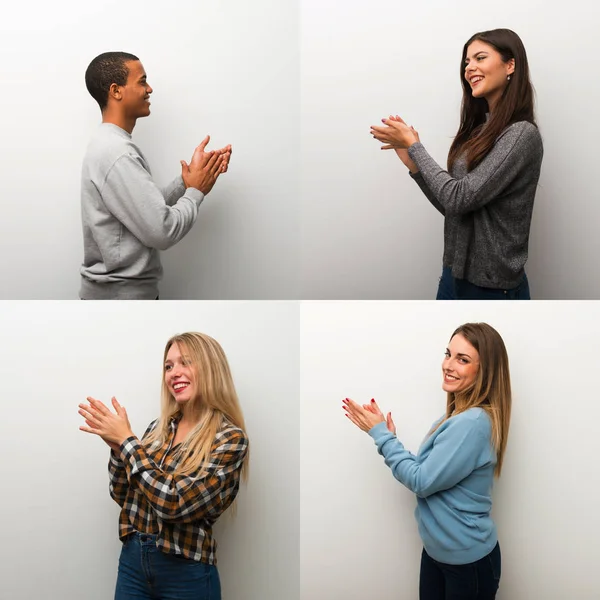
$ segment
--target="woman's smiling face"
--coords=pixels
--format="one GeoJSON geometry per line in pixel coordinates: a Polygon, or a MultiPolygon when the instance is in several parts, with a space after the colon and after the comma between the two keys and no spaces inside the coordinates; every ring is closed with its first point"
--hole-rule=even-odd
{"type": "Polygon", "coordinates": [[[445,353],[445,357],[442,364],[443,380],[442,387],[444,391],[455,393],[460,392],[468,388],[474,381],[479,369],[479,354],[475,348],[460,334],[456,334],[450,341],[445,353]]]}
{"type": "Polygon", "coordinates": [[[189,357],[181,354],[179,344],[173,343],[169,349],[167,355],[165,362],[165,381],[172,395],[178,403],[186,402],[195,398],[197,392],[197,388],[195,380],[195,370],[193,368],[189,357]]]}
{"type": "Polygon", "coordinates": [[[479,40],[475,40],[468,46],[464,66],[465,70],[464,77],[471,87],[473,97],[486,99],[490,108],[501,96],[508,83],[507,77],[514,72],[514,59],[504,62],[500,53],[492,46],[479,40]]]}

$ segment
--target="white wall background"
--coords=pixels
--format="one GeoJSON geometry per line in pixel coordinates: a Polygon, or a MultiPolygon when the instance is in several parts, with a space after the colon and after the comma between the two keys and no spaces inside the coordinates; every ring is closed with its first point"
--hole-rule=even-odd
{"type": "Polygon", "coordinates": [[[600,522],[597,504],[600,482],[597,460],[600,449],[597,432],[600,409],[597,402],[600,307],[597,303],[451,303],[443,312],[432,302],[304,303],[301,314],[301,599],[306,600],[361,600],[365,598],[417,599],[421,544],[413,514],[416,496],[396,481],[369,437],[345,418],[341,401],[345,396],[366,403],[374,396],[385,413],[391,409],[401,441],[415,454],[432,423],[445,412],[446,395],[441,388],[441,361],[450,336],[457,326],[468,321],[486,321],[502,334],[509,354],[513,392],[513,412],[502,477],[495,482],[493,516],[497,525],[504,568],[497,600],[566,600],[591,600],[600,597],[600,584],[597,577],[597,540],[600,522]]]}
{"type": "Polygon", "coordinates": [[[114,394],[127,409],[134,432],[140,437],[151,420],[158,417],[163,346],[172,334],[190,330],[206,332],[220,342],[228,357],[251,439],[250,479],[239,491],[237,516],[225,513],[215,527],[224,600],[239,600],[279,598],[298,599],[299,579],[299,306],[293,302],[182,303],[74,303],[6,302],[0,306],[0,377],[2,381],[4,409],[0,425],[0,452],[3,466],[0,499],[4,543],[0,545],[0,597],[9,600],[28,600],[42,597],[51,600],[105,600],[113,597],[120,546],[118,539],[118,505],[108,496],[108,450],[101,439],[77,430],[83,420],[77,413],[79,403],[89,394],[108,403],[114,394]]]}
{"type": "Polygon", "coordinates": [[[454,0],[431,0],[427,2],[303,0],[301,13],[302,91],[302,298],[341,299],[434,299],[442,266],[443,218],[430,204],[393,151],[380,151],[380,144],[369,135],[369,128],[391,113],[398,114],[419,131],[422,142],[439,164],[445,166],[450,145],[458,127],[462,92],[458,72],[463,44],[476,32],[505,26],[517,32],[525,44],[537,97],[537,117],[546,150],[533,218],[527,267],[533,297],[537,299],[600,299],[600,280],[595,276],[600,244],[595,228],[600,219],[596,181],[597,159],[596,141],[600,133],[600,84],[591,74],[597,71],[596,41],[600,9],[592,0],[574,0],[567,5],[531,0],[470,5],[454,0]]]}
{"type": "Polygon", "coordinates": [[[92,3],[58,0],[50,4],[38,0],[14,4],[0,23],[0,165],[0,257],[1,299],[76,299],[83,251],[80,217],[80,166],[89,138],[101,120],[100,110],[85,88],[84,71],[95,56],[109,50],[125,50],[141,58],[153,90],[151,117],[139,120],[132,135],[149,159],[155,180],[162,185],[181,173],[180,159],[190,160],[194,149],[208,132],[211,136],[210,150],[231,143],[234,148],[230,168],[203,203],[195,226],[183,241],[163,254],[165,275],[160,291],[163,299],[293,299],[298,297],[299,225],[297,188],[299,145],[299,74],[298,3],[273,0],[215,2],[184,0],[170,6],[158,0],[125,3],[114,0],[98,0],[92,3]]]}

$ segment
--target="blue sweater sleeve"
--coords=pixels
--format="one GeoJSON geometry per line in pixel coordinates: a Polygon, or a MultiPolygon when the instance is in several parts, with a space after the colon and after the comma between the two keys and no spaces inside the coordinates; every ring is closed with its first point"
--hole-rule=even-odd
{"type": "Polygon", "coordinates": [[[418,461],[417,457],[407,451],[395,435],[388,431],[385,422],[379,423],[368,432],[375,442],[379,453],[384,456],[385,462],[390,468],[395,478],[418,496],[423,498],[454,486],[468,476],[480,463],[483,453],[487,453],[489,442],[476,420],[460,418],[447,420],[436,433],[432,450],[422,462],[418,461]]]}

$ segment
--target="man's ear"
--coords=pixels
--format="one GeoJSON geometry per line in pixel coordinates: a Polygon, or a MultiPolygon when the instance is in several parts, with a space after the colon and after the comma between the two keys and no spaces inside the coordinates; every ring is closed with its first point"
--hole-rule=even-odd
{"type": "Polygon", "coordinates": [[[114,84],[111,84],[109,89],[108,96],[118,101],[122,100],[122,93],[120,87],[116,83],[112,83],[114,84]]]}

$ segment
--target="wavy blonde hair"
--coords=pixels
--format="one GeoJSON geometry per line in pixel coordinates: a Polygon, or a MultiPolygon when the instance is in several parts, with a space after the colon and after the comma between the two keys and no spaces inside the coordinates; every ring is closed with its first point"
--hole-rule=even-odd
{"type": "MultiPolygon", "coordinates": [[[[161,395],[161,414],[155,428],[144,440],[144,445],[164,444],[171,434],[170,421],[180,413],[180,408],[165,381],[165,364],[169,350],[174,344],[178,344],[181,354],[187,356],[191,362],[198,394],[191,402],[202,408],[200,421],[189,433],[174,455],[180,461],[175,473],[182,475],[189,475],[200,472],[199,477],[206,473],[215,439],[222,426],[223,417],[245,432],[245,422],[233,381],[226,355],[218,342],[206,334],[195,332],[188,332],[170,337],[165,347],[162,367],[163,371],[161,395]]],[[[241,470],[242,479],[246,480],[248,475],[248,452],[241,470]]]]}
{"type": "Polygon", "coordinates": [[[497,478],[501,473],[509,430],[512,399],[508,357],[504,342],[499,333],[487,323],[466,323],[457,328],[453,333],[450,339],[459,334],[476,349],[479,355],[479,367],[473,383],[466,389],[458,393],[447,392],[446,416],[432,429],[431,434],[451,417],[474,407],[481,407],[490,416],[492,427],[492,443],[497,455],[497,461],[494,472],[497,478]]]}

